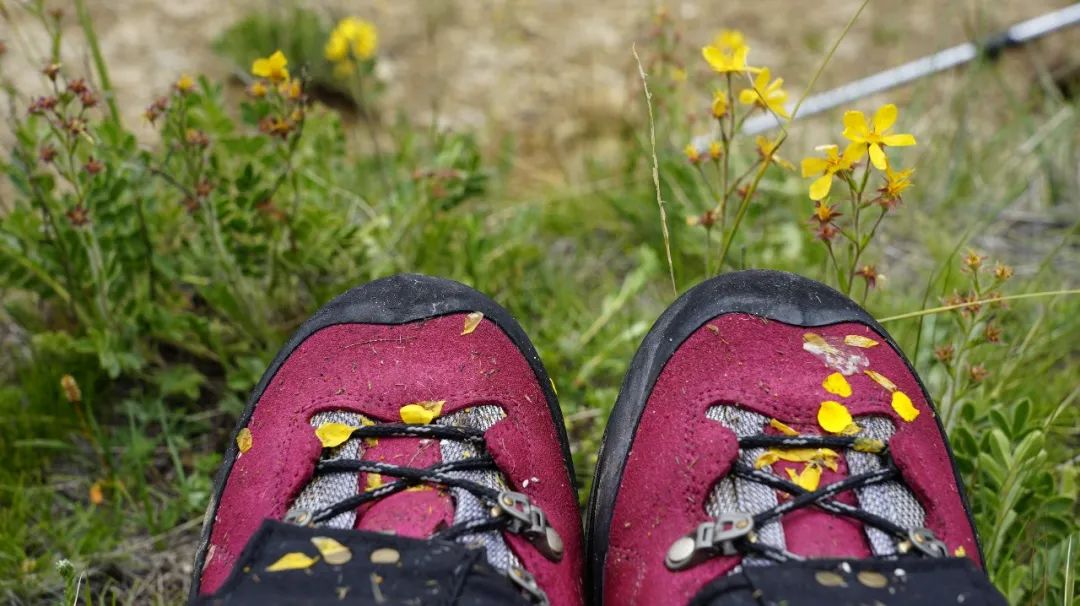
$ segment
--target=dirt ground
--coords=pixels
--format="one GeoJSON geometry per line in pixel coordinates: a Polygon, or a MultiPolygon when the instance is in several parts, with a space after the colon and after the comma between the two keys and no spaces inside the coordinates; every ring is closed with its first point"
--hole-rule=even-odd
{"type": "MultiPolygon", "coordinates": [[[[524,156],[524,175],[557,182],[567,177],[576,156],[594,153],[620,125],[619,117],[641,103],[630,45],[645,42],[651,17],[661,3],[654,0],[612,0],[593,2],[574,0],[327,0],[298,2],[334,18],[351,13],[374,21],[380,29],[381,76],[387,84],[387,107],[402,108],[422,122],[430,121],[433,110],[443,124],[476,128],[492,142],[510,134],[524,156]]],[[[232,67],[213,53],[212,42],[228,26],[252,11],[283,10],[282,2],[264,0],[88,0],[126,121],[138,125],[143,108],[183,71],[224,77],[232,67]]],[[[1068,3],[1058,0],[914,0],[891,2],[877,0],[868,5],[821,80],[818,90],[894,65],[1068,3]]],[[[685,0],[665,3],[667,10],[685,31],[690,66],[706,73],[692,51],[724,26],[742,29],[750,39],[752,63],[772,65],[796,95],[807,84],[820,58],[861,3],[857,0],[835,0],[825,3],[796,0],[759,0],[752,2],[685,0]]],[[[46,46],[37,29],[18,8],[11,8],[10,33],[0,33],[12,55],[4,61],[40,65],[46,46]]],[[[69,65],[89,66],[72,7],[65,18],[69,34],[64,54],[69,65]]],[[[32,94],[41,81],[37,74],[14,63],[7,71],[23,94],[32,94]]],[[[1079,38],[1074,31],[1050,43],[1065,49],[1079,38]]],[[[67,5],[56,0],[45,5],[67,5]]]]}

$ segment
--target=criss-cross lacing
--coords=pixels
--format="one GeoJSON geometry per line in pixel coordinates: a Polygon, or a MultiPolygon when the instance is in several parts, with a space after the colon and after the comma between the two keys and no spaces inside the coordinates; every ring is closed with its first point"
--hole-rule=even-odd
{"type": "MultiPolygon", "coordinates": [[[[543,556],[555,562],[562,559],[564,544],[559,534],[547,521],[545,514],[524,494],[507,490],[499,490],[460,476],[454,472],[475,471],[499,471],[495,461],[486,451],[482,430],[463,426],[388,423],[364,426],[354,429],[351,439],[406,437],[455,441],[467,444],[477,451],[478,455],[454,461],[438,463],[425,468],[417,468],[359,459],[329,459],[318,462],[313,473],[317,476],[340,473],[375,473],[397,479],[314,510],[293,509],[286,515],[286,521],[302,525],[320,525],[343,513],[421,484],[465,490],[475,496],[488,507],[489,516],[478,519],[468,519],[445,527],[433,534],[432,538],[454,540],[466,535],[503,530],[524,536],[543,556]]],[[[546,603],[546,599],[531,575],[523,569],[512,566],[505,573],[539,603],[546,603]]]]}
{"type": "Polygon", "coordinates": [[[688,568],[716,555],[755,555],[781,562],[804,559],[784,549],[760,542],[754,530],[789,513],[812,505],[833,514],[850,517],[896,538],[900,553],[912,552],[932,557],[947,557],[947,547],[927,528],[904,528],[890,520],[860,508],[832,499],[839,493],[889,481],[896,481],[901,475],[889,455],[887,444],[881,440],[856,436],[795,436],[762,434],[738,438],[739,449],[762,448],[793,449],[818,448],[847,449],[878,456],[883,464],[880,469],[851,476],[809,492],[797,484],[735,459],[730,473],[735,477],[764,485],[787,494],[791,497],[755,514],[740,512],[723,512],[717,518],[701,524],[692,532],[676,540],[667,551],[666,564],[673,571],[688,568]]]}

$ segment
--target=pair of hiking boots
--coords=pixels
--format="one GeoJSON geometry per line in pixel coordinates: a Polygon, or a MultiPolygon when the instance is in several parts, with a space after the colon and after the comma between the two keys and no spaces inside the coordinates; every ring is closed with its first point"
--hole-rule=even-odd
{"type": "Polygon", "coordinates": [[[253,392],[218,476],[197,552],[191,601],[202,604],[302,603],[321,604],[840,604],[1005,603],[982,574],[977,537],[945,436],[925,389],[892,339],[865,311],[836,291],[805,278],[773,271],[744,271],[713,278],[685,293],[656,322],[634,357],[608,421],[582,530],[571,453],[554,386],[524,331],[507,311],[484,295],[455,281],[405,274],[371,282],[337,297],[305,323],[280,351],[253,392]]]}

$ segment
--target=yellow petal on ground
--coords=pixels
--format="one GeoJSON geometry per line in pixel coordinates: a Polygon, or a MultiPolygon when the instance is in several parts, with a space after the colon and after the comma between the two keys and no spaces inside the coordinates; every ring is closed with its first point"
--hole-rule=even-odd
{"type": "Polygon", "coordinates": [[[445,400],[437,401],[426,401],[409,404],[401,407],[399,412],[402,419],[406,424],[427,424],[439,416],[445,403],[445,400]]]}
{"type": "Polygon", "coordinates": [[[781,422],[776,419],[770,419],[769,425],[780,432],[785,435],[791,436],[795,436],[799,435],[797,431],[782,422],[781,422]]]}
{"type": "Polygon", "coordinates": [[[831,433],[840,433],[854,423],[851,414],[845,406],[835,401],[828,400],[821,403],[817,416],[817,420],[822,428],[831,433]]]}
{"type": "Polygon", "coordinates": [[[894,392],[897,390],[897,386],[887,378],[873,370],[865,370],[864,373],[881,386],[890,392],[894,392]]]}
{"type": "Polygon", "coordinates": [[[310,568],[318,561],[319,557],[311,557],[301,552],[291,552],[284,555],[275,562],[266,568],[266,572],[275,572],[289,570],[300,570],[310,568]]]}
{"type": "Polygon", "coordinates": [[[820,483],[821,473],[821,468],[817,465],[812,463],[805,466],[803,470],[797,473],[794,469],[788,468],[786,470],[791,480],[805,490],[809,491],[813,491],[817,489],[820,483]]]}
{"type": "Polygon", "coordinates": [[[470,313],[465,317],[464,326],[461,335],[467,335],[472,333],[480,324],[484,317],[483,313],[478,311],[470,313]]]}
{"type": "Polygon", "coordinates": [[[859,335],[846,335],[843,342],[847,345],[862,348],[871,348],[876,346],[880,343],[867,337],[859,335]]]}
{"type": "Polygon", "coordinates": [[[825,390],[835,395],[845,398],[850,396],[852,392],[850,385],[842,374],[837,372],[829,375],[824,381],[822,385],[825,390]]]}
{"type": "Polygon", "coordinates": [[[253,438],[251,430],[245,426],[239,432],[236,438],[236,443],[240,453],[245,453],[250,450],[253,444],[253,438]]]}
{"type": "Polygon", "coordinates": [[[346,563],[351,560],[352,555],[350,550],[345,546],[333,538],[327,537],[317,536],[310,539],[319,552],[326,563],[333,565],[340,565],[346,563]]]}
{"type": "Polygon", "coordinates": [[[365,480],[365,490],[370,491],[377,490],[383,486],[383,482],[381,474],[375,473],[367,473],[365,480]]]}
{"type": "Polygon", "coordinates": [[[320,425],[316,428],[315,432],[323,447],[328,448],[337,447],[349,439],[357,427],[342,423],[328,422],[320,425]]]}
{"type": "Polygon", "coordinates": [[[916,409],[908,396],[901,391],[894,391],[892,395],[892,400],[891,405],[894,410],[905,422],[912,422],[920,415],[920,410],[916,409]]]}

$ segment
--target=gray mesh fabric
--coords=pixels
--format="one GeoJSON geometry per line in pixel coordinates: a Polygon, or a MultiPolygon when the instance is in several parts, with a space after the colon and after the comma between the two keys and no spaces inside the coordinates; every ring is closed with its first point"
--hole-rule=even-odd
{"type": "MultiPolygon", "coordinates": [[[[495,568],[504,572],[511,566],[521,565],[498,531],[488,531],[483,533],[463,535],[457,541],[468,544],[480,544],[486,548],[488,561],[495,568]]],[[[505,416],[501,408],[494,405],[485,405],[466,409],[444,416],[435,422],[441,425],[461,426],[485,431],[505,416]]],[[[491,515],[489,509],[475,496],[465,489],[451,488],[455,503],[454,523],[486,519],[491,515]]],[[[449,471],[447,475],[467,479],[501,491],[509,489],[501,473],[495,470],[449,471]]],[[[441,440],[440,445],[443,462],[457,461],[473,457],[478,454],[473,447],[454,440],[441,440]]]]}
{"type": "MultiPolygon", "coordinates": [[[[890,481],[855,489],[860,508],[889,520],[907,530],[925,526],[925,512],[919,502],[902,482],[890,481]]],[[[858,417],[857,422],[861,429],[859,436],[880,440],[887,443],[894,433],[893,423],[887,417],[875,416],[858,417]]],[[[849,450],[845,454],[850,475],[857,475],[877,470],[882,467],[881,459],[876,455],[849,450]]],[[[865,531],[872,550],[875,555],[882,556],[894,555],[897,551],[895,541],[890,535],[871,527],[866,527],[865,531]]]]}
{"type": "MultiPolygon", "coordinates": [[[[753,514],[775,507],[778,502],[775,490],[767,486],[755,482],[728,476],[718,481],[712,492],[706,506],[707,513],[714,518],[725,512],[743,512],[753,514]]],[[[740,438],[763,433],[768,420],[765,416],[731,405],[710,406],[705,415],[708,419],[719,422],[732,431],[740,438]]],[[[772,520],[757,530],[759,541],[767,545],[785,549],[785,540],[781,523],[772,520]]],[[[739,459],[742,463],[752,466],[765,448],[740,449],[739,459]]],[[[743,560],[745,565],[770,564],[772,560],[748,557],[743,560]]],[[[765,467],[764,471],[771,472],[771,467],[765,467]]]]}
{"type": "MultiPolygon", "coordinates": [[[[294,502],[292,510],[314,511],[356,495],[359,490],[359,473],[334,473],[314,477],[294,502]]],[[[309,420],[312,426],[317,427],[322,424],[333,422],[356,426],[361,426],[361,416],[355,413],[340,411],[329,411],[316,414],[309,420]]],[[[351,438],[339,446],[331,449],[323,456],[324,460],[348,459],[353,460],[360,459],[363,451],[359,439],[351,438]]],[[[341,513],[322,524],[327,527],[349,529],[353,528],[356,517],[355,509],[341,513]]]]}

